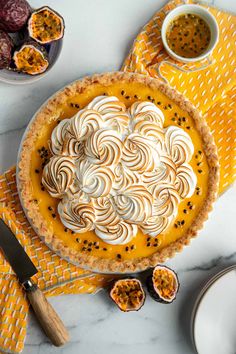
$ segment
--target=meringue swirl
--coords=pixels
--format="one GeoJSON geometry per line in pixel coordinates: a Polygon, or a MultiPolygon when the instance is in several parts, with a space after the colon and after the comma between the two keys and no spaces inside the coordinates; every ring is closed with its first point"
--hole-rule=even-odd
{"type": "Polygon", "coordinates": [[[69,157],[53,156],[43,170],[42,183],[52,197],[58,198],[62,198],[69,189],[73,182],[74,175],[75,169],[75,165],[73,159],[69,157]]]}
{"type": "Polygon", "coordinates": [[[70,135],[78,140],[78,141],[85,140],[95,131],[103,126],[103,121],[101,115],[97,112],[93,110],[87,109],[78,112],[71,121],[69,127],[68,126],[68,131],[70,135]]]}
{"type": "Polygon", "coordinates": [[[126,222],[119,217],[115,207],[110,197],[100,197],[102,198],[97,198],[94,202],[96,213],[96,219],[95,232],[101,239],[107,243],[112,244],[124,244],[128,243],[137,232],[137,228],[136,225],[130,224],[126,222]]]}
{"type": "Polygon", "coordinates": [[[166,149],[168,154],[172,159],[174,163],[178,166],[186,162],[189,162],[194,152],[194,147],[191,140],[190,136],[183,130],[180,128],[173,126],[169,126],[165,131],[165,141],[166,149]]]}
{"type": "Polygon", "coordinates": [[[96,164],[106,165],[110,166],[111,165],[117,165],[121,159],[122,149],[122,142],[119,136],[115,131],[111,131],[107,129],[99,129],[90,136],[86,142],[85,147],[85,152],[88,157],[90,161],[96,164]]]}
{"type": "Polygon", "coordinates": [[[160,128],[163,128],[164,120],[164,116],[162,112],[154,103],[146,101],[142,102],[143,101],[137,101],[132,105],[130,109],[130,114],[132,118],[133,116],[134,123],[137,123],[139,121],[149,121],[149,122],[157,124],[160,128]]]}
{"type": "Polygon", "coordinates": [[[104,226],[96,225],[95,229],[95,233],[104,241],[109,244],[117,245],[118,244],[126,244],[131,241],[133,237],[137,234],[138,230],[137,225],[128,223],[123,220],[120,221],[120,222],[113,226],[108,225],[104,226]]]}
{"type": "Polygon", "coordinates": [[[191,196],[194,192],[197,183],[197,179],[195,174],[194,174],[192,169],[190,165],[185,163],[177,167],[177,172],[175,184],[175,187],[182,199],[191,197],[191,196]]]}
{"type": "Polygon", "coordinates": [[[145,171],[149,171],[153,170],[155,166],[159,164],[159,155],[157,151],[154,151],[148,140],[144,137],[136,133],[132,133],[124,140],[123,150],[122,161],[127,167],[133,171],[136,171],[141,173],[145,171]]]}
{"type": "Polygon", "coordinates": [[[116,206],[118,214],[125,220],[132,223],[138,223],[143,222],[149,218],[152,214],[152,210],[153,198],[151,194],[144,185],[131,185],[122,190],[117,192],[117,195],[114,196],[114,202],[116,206]]]}
{"type": "Polygon", "coordinates": [[[52,153],[56,155],[60,155],[62,152],[64,142],[65,138],[68,133],[67,129],[70,121],[70,119],[65,119],[61,121],[54,129],[51,136],[51,147],[52,153]]]}
{"type": "Polygon", "coordinates": [[[84,204],[80,201],[75,199],[73,200],[64,200],[58,204],[58,212],[61,220],[64,225],[68,228],[72,230],[77,233],[82,233],[94,229],[95,215],[95,211],[94,206],[90,203],[84,204]]]}
{"type": "Polygon", "coordinates": [[[119,133],[124,136],[128,133],[129,129],[129,125],[130,119],[129,115],[126,111],[126,106],[120,101],[119,101],[117,97],[111,96],[97,96],[88,106],[88,108],[95,110],[101,114],[104,120],[111,128],[119,133]]]}
{"type": "Polygon", "coordinates": [[[120,190],[125,188],[131,185],[138,184],[141,182],[141,178],[139,174],[137,172],[133,171],[132,171],[123,164],[121,163],[120,163],[115,167],[114,171],[115,179],[113,184],[113,188],[116,190],[120,190]]]}
{"type": "Polygon", "coordinates": [[[103,166],[98,166],[85,159],[78,162],[76,170],[76,174],[78,185],[81,191],[88,195],[88,197],[98,198],[99,197],[108,195],[111,189],[114,178],[114,174],[110,168],[103,166]]]}
{"type": "Polygon", "coordinates": [[[191,197],[196,187],[197,179],[189,163],[194,152],[194,148],[190,136],[181,128],[174,126],[164,127],[164,116],[162,112],[154,103],[137,101],[127,109],[124,103],[114,96],[97,96],[89,104],[70,119],[64,119],[53,130],[50,143],[52,157],[43,170],[42,183],[52,196],[61,200],[58,206],[58,211],[62,224],[77,233],[81,233],[92,230],[105,242],[112,245],[128,244],[137,233],[139,228],[146,234],[154,237],[166,231],[177,216],[179,203],[185,198],[191,197]]]}

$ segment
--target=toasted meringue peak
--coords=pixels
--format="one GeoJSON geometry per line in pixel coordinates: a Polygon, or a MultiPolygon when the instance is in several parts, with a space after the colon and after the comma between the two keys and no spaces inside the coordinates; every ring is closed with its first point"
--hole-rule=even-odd
{"type": "Polygon", "coordinates": [[[139,184],[141,182],[141,178],[140,174],[127,168],[123,163],[119,163],[115,168],[114,171],[115,179],[113,185],[113,187],[115,190],[119,190],[127,188],[127,187],[135,184],[139,184]]]}
{"type": "Polygon", "coordinates": [[[137,101],[133,103],[133,104],[130,108],[130,114],[135,124],[139,121],[147,121],[152,122],[156,124],[161,128],[163,128],[164,120],[164,116],[162,112],[154,103],[146,101],[137,101]]]}
{"type": "Polygon", "coordinates": [[[109,244],[117,245],[118,244],[123,244],[123,245],[131,241],[133,237],[137,234],[138,229],[136,225],[128,223],[123,220],[120,220],[116,225],[112,226],[109,225],[105,226],[101,226],[98,224],[96,224],[95,231],[96,234],[105,242],[109,244]]]}
{"type": "Polygon", "coordinates": [[[123,136],[127,135],[129,132],[129,126],[130,118],[126,108],[125,104],[118,100],[118,98],[113,96],[97,96],[88,106],[88,108],[95,110],[101,114],[106,126],[109,126],[109,128],[118,132],[123,136]]]}
{"type": "Polygon", "coordinates": [[[103,126],[103,120],[100,114],[97,112],[93,110],[89,109],[86,109],[79,111],[71,120],[70,124],[68,128],[68,131],[72,137],[76,138],[79,141],[86,140],[92,133],[96,131],[103,126]]]}
{"type": "Polygon", "coordinates": [[[124,164],[126,166],[133,171],[136,171],[142,173],[146,171],[151,171],[158,165],[159,161],[159,156],[158,152],[154,150],[148,139],[136,133],[131,134],[125,139],[123,149],[122,161],[124,164]]]}
{"type": "Polygon", "coordinates": [[[59,203],[58,208],[58,212],[60,216],[62,223],[68,228],[72,230],[77,233],[82,233],[94,229],[95,215],[95,210],[92,203],[81,203],[81,201],[75,199],[73,200],[67,200],[65,199],[59,203]]]}
{"type": "Polygon", "coordinates": [[[157,123],[143,120],[139,120],[134,126],[134,132],[136,132],[140,135],[145,137],[151,140],[156,144],[160,144],[163,142],[164,136],[163,128],[160,127],[157,123]]]}
{"type": "Polygon", "coordinates": [[[176,176],[175,187],[179,194],[182,199],[191,197],[196,187],[197,181],[196,175],[194,173],[190,165],[185,163],[177,167],[177,174],[176,176]]]}
{"type": "Polygon", "coordinates": [[[68,133],[67,129],[70,121],[70,119],[65,119],[61,121],[54,129],[51,136],[51,144],[50,144],[52,152],[56,155],[60,155],[62,152],[64,142],[65,138],[68,133]]]}
{"type": "Polygon", "coordinates": [[[98,96],[72,118],[61,121],[53,131],[51,137],[51,151],[53,156],[45,167],[43,172],[42,183],[53,197],[62,199],[58,206],[58,210],[62,223],[70,229],[76,232],[82,232],[93,230],[103,241],[113,245],[129,243],[137,233],[139,227],[144,233],[154,237],[168,229],[177,215],[179,202],[193,194],[196,186],[197,179],[189,163],[194,152],[194,148],[190,137],[184,130],[175,126],[164,127],[164,116],[162,112],[154,103],[137,101],[128,109],[117,97],[103,96],[98,96]]]}
{"type": "Polygon", "coordinates": [[[92,163],[89,160],[85,159],[78,162],[76,170],[76,175],[79,187],[81,191],[82,191],[90,197],[96,198],[108,195],[112,187],[114,179],[114,174],[111,169],[105,166],[98,166],[92,163]]]}
{"type": "Polygon", "coordinates": [[[114,131],[106,129],[99,129],[90,136],[87,140],[85,146],[85,153],[91,162],[101,165],[109,166],[118,164],[121,158],[122,152],[122,142],[120,138],[118,133],[114,131]]]}
{"type": "Polygon", "coordinates": [[[120,216],[121,217],[129,222],[137,224],[146,220],[152,215],[152,210],[153,198],[151,194],[144,185],[131,185],[117,192],[117,194],[113,197],[115,205],[116,205],[117,211],[120,216]]]}
{"type": "Polygon", "coordinates": [[[168,155],[172,158],[173,162],[178,166],[186,162],[189,162],[194,152],[194,147],[191,140],[190,136],[182,129],[174,126],[169,126],[169,127],[165,129],[165,143],[168,155]]]}
{"type": "Polygon", "coordinates": [[[114,112],[126,112],[126,108],[125,104],[120,101],[119,100],[117,97],[113,96],[97,96],[88,104],[87,108],[90,109],[94,110],[102,114],[103,115],[107,113],[114,112]]]}
{"type": "Polygon", "coordinates": [[[69,157],[59,156],[53,156],[45,167],[43,171],[42,183],[51,195],[56,198],[62,198],[69,189],[70,186],[72,185],[75,171],[75,165],[73,159],[69,157]]]}

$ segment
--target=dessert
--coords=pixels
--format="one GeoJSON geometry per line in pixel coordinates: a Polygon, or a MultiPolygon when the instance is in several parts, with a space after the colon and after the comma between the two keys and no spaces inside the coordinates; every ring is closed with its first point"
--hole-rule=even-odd
{"type": "Polygon", "coordinates": [[[152,275],[147,278],[147,287],[149,292],[151,296],[155,301],[168,304],[168,303],[172,303],[175,299],[179,289],[179,283],[178,278],[175,272],[169,268],[165,266],[161,265],[157,265],[152,271],[152,275]]]}
{"type": "Polygon", "coordinates": [[[219,175],[219,168],[215,145],[206,125],[195,108],[178,93],[157,80],[134,74],[122,73],[98,75],[75,82],[54,96],[35,116],[24,138],[19,158],[19,192],[29,220],[41,237],[57,252],[70,261],[93,270],[105,272],[129,272],[146,269],[172,256],[194,237],[205,221],[216,197],[219,175]]]}

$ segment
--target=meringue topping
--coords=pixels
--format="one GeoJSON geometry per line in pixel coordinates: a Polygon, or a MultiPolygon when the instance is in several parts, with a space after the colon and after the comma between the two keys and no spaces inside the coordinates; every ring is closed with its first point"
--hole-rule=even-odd
{"type": "Polygon", "coordinates": [[[50,146],[53,155],[43,171],[42,183],[52,196],[61,200],[57,207],[62,223],[68,228],[79,234],[93,229],[99,238],[109,244],[127,244],[136,235],[139,227],[146,234],[155,237],[159,234],[166,231],[176,217],[179,203],[185,198],[189,198],[195,190],[197,179],[189,163],[194,152],[194,148],[190,136],[182,129],[175,126],[164,127],[164,114],[154,103],[137,101],[128,108],[116,97],[104,96],[97,96],[87,106],[70,119],[63,119],[52,132],[50,146]]]}

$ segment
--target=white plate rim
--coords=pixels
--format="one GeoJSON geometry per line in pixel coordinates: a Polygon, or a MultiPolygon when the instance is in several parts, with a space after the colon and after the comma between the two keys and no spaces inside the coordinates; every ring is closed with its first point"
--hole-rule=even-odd
{"type": "Polygon", "coordinates": [[[217,273],[207,281],[199,293],[195,301],[195,303],[192,311],[191,320],[191,337],[194,349],[197,354],[201,354],[198,352],[195,332],[195,322],[197,313],[200,305],[206,294],[213,284],[222,277],[231,271],[236,269],[236,264],[233,264],[223,269],[217,273]]]}

